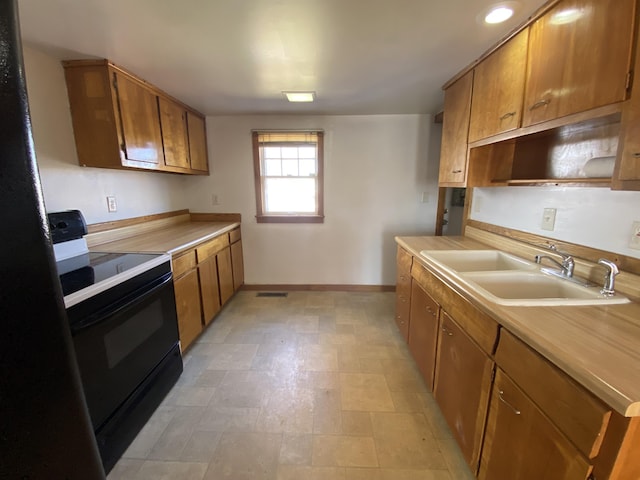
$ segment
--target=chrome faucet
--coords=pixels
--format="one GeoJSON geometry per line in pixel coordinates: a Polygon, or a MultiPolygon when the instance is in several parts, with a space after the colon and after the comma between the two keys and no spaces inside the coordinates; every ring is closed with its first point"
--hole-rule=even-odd
{"type": "Polygon", "coordinates": [[[598,260],[598,264],[603,265],[607,270],[607,271],[604,277],[604,285],[600,292],[602,294],[606,296],[613,296],[615,293],[614,289],[615,285],[615,278],[619,273],[619,269],[615,263],[606,259],[602,258],[598,260]]]}
{"type": "Polygon", "coordinates": [[[537,264],[541,264],[542,259],[546,258],[554,263],[559,267],[560,267],[562,276],[570,278],[573,277],[575,265],[575,261],[571,255],[558,251],[556,245],[551,245],[549,248],[557,254],[562,257],[562,262],[557,261],[556,259],[548,255],[535,255],[535,261],[537,264]]]}

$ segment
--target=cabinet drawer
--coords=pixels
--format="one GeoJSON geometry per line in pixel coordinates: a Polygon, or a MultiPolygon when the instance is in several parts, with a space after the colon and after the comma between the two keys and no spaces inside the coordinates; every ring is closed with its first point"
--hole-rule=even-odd
{"type": "Polygon", "coordinates": [[[223,234],[211,240],[196,248],[198,262],[201,262],[210,256],[214,255],[225,247],[229,245],[229,234],[223,234]]]}
{"type": "Polygon", "coordinates": [[[398,247],[397,254],[397,285],[405,285],[410,288],[411,280],[411,275],[410,275],[413,258],[411,255],[400,247],[398,247]]]}
{"type": "Polygon", "coordinates": [[[184,254],[172,259],[172,264],[173,274],[175,278],[180,276],[191,269],[195,268],[196,264],[196,255],[194,249],[184,254]]]}
{"type": "Polygon", "coordinates": [[[229,232],[230,243],[234,243],[241,239],[241,233],[240,228],[237,228],[229,232]]]}
{"type": "Polygon", "coordinates": [[[467,334],[489,355],[493,355],[498,333],[498,325],[496,321],[482,312],[437,278],[426,268],[417,262],[414,262],[410,272],[412,276],[419,284],[448,314],[452,316],[467,334]]]}
{"type": "Polygon", "coordinates": [[[610,409],[564,373],[507,331],[502,328],[496,356],[496,362],[551,420],[578,448],[587,458],[593,458],[598,454],[611,413],[610,409]]]}

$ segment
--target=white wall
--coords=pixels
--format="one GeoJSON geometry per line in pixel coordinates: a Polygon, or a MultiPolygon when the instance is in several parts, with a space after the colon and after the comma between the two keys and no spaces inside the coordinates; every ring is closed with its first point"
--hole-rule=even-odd
{"type": "Polygon", "coordinates": [[[432,119],[430,115],[382,115],[376,116],[246,116],[207,117],[211,177],[190,179],[187,195],[191,211],[238,212],[242,214],[245,261],[246,284],[332,284],[391,285],[395,283],[395,235],[433,234],[437,199],[437,172],[439,137],[431,139],[432,119]],[[256,215],[251,137],[251,129],[325,129],[325,222],[321,224],[256,224],[256,215]],[[211,205],[211,194],[217,194],[220,205],[211,205]],[[421,203],[421,192],[428,192],[428,203],[421,203]]]}
{"type": "Polygon", "coordinates": [[[640,258],[640,251],[628,248],[632,233],[632,223],[640,220],[640,192],[612,191],[606,188],[554,187],[495,187],[474,189],[472,210],[470,215],[472,219],[524,231],[633,257],[640,258]],[[541,230],[541,223],[544,208],[557,208],[554,231],[541,230]]]}
{"type": "Polygon", "coordinates": [[[184,192],[186,179],[178,175],[143,172],[122,171],[82,167],[78,166],[63,68],[59,61],[27,46],[24,50],[25,69],[37,161],[42,183],[47,211],[56,211],[70,209],[81,209],[88,224],[187,208],[184,192]],[[118,209],[116,213],[108,213],[106,199],[108,195],[116,196],[118,209]]]}

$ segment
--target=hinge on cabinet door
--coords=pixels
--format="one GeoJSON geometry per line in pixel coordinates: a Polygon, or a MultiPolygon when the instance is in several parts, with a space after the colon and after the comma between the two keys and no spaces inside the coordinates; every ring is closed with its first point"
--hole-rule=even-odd
{"type": "Polygon", "coordinates": [[[633,71],[629,71],[627,74],[626,79],[625,88],[627,91],[631,89],[632,85],[633,75],[633,71]]]}
{"type": "Polygon", "coordinates": [[[124,142],[121,142],[120,147],[122,152],[126,154],[126,146],[124,142]]]}
{"type": "Polygon", "coordinates": [[[117,81],[117,77],[115,73],[114,72],[112,83],[115,90],[119,89],[118,88],[117,81]]]}
{"type": "Polygon", "coordinates": [[[492,370],[491,382],[492,380],[492,383],[495,379],[496,375],[496,369],[495,364],[492,370]]]}

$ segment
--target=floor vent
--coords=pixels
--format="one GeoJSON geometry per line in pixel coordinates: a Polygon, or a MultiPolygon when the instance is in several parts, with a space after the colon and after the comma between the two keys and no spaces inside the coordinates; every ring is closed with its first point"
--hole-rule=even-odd
{"type": "Polygon", "coordinates": [[[258,292],[256,296],[259,297],[287,297],[289,293],[285,292],[258,292]]]}

